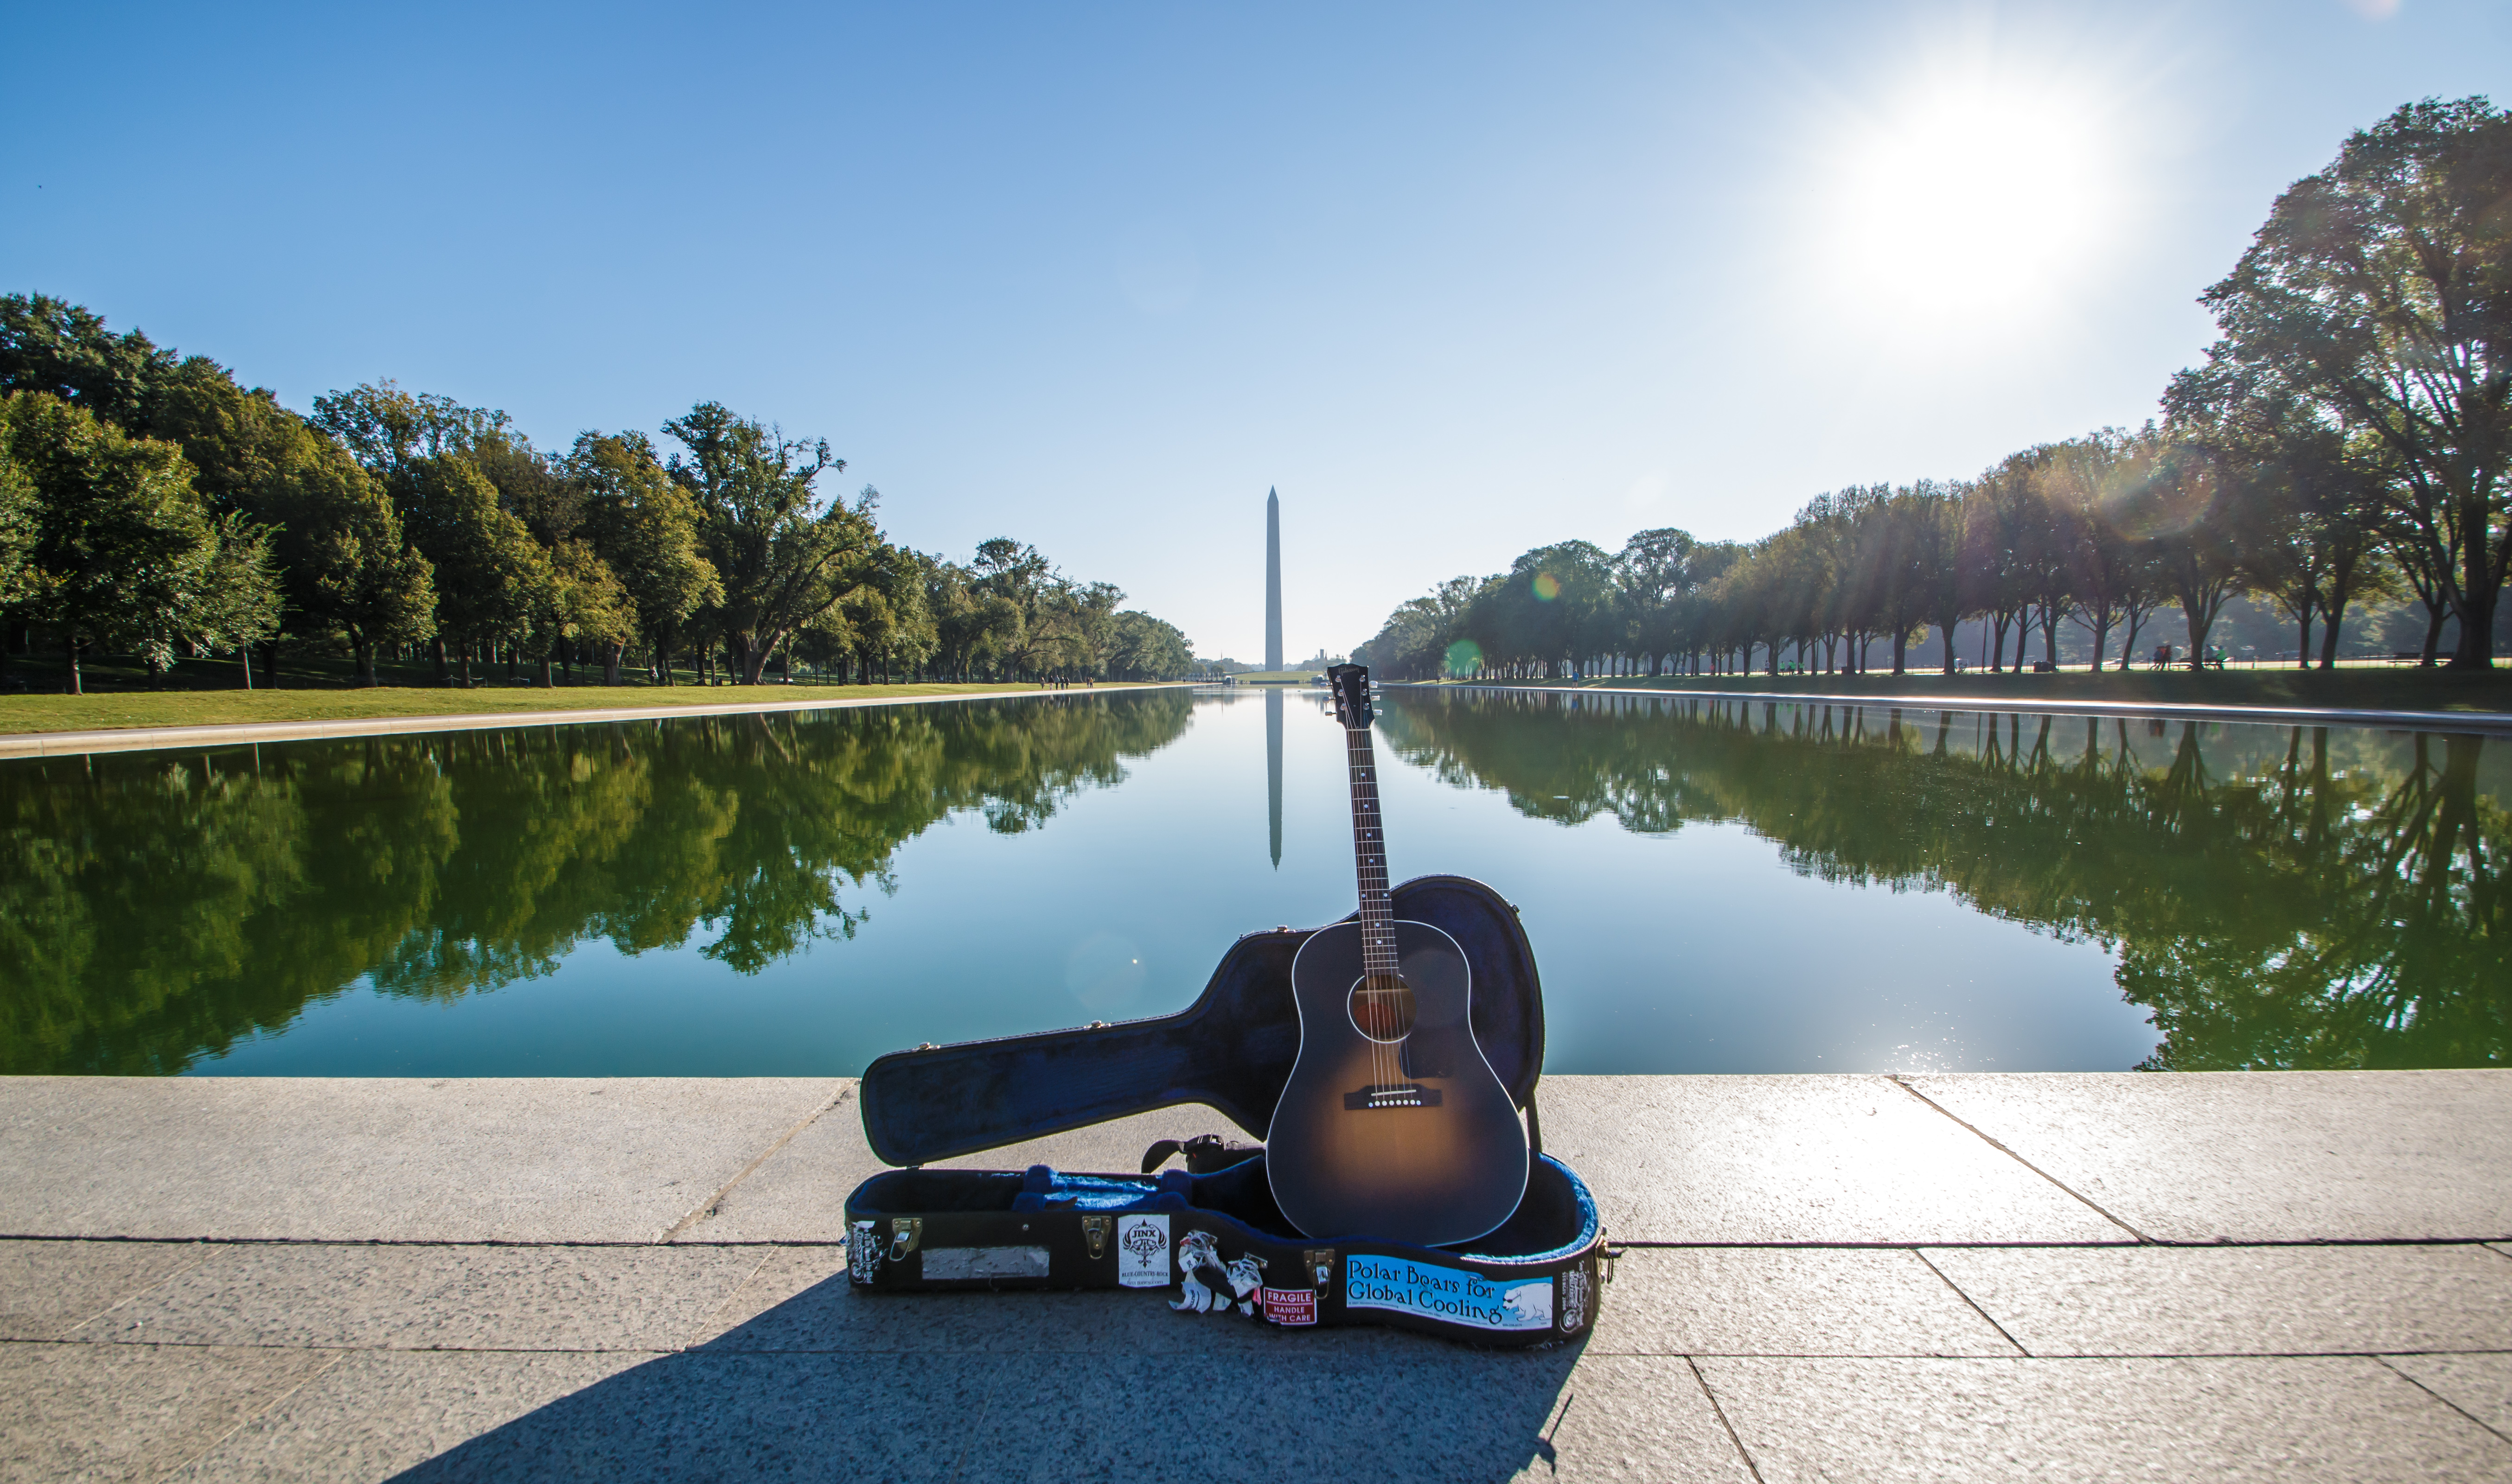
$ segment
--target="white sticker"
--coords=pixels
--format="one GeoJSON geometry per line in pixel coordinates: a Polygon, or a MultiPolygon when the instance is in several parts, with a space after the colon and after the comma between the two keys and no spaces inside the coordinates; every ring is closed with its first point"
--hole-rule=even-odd
{"type": "Polygon", "coordinates": [[[876,1224],[871,1221],[858,1221],[852,1224],[849,1244],[849,1261],[851,1281],[862,1284],[870,1284],[875,1280],[881,1261],[881,1250],[875,1231],[876,1224]]]}
{"type": "Polygon", "coordinates": [[[1126,1287],[1164,1288],[1170,1285],[1170,1246],[1167,1215],[1127,1214],[1119,1217],[1117,1243],[1119,1284],[1126,1287]]]}
{"type": "Polygon", "coordinates": [[[1589,1275],[1583,1268],[1571,1268],[1560,1274],[1560,1302],[1559,1328],[1563,1334],[1575,1333],[1585,1321],[1590,1284],[1589,1275]]]}
{"type": "Polygon", "coordinates": [[[1549,1329],[1552,1322],[1552,1281],[1548,1277],[1506,1286],[1472,1271],[1380,1256],[1352,1253],[1345,1261],[1345,1302],[1349,1308],[1377,1308],[1416,1314],[1483,1329],[1510,1331],[1549,1329]]]}

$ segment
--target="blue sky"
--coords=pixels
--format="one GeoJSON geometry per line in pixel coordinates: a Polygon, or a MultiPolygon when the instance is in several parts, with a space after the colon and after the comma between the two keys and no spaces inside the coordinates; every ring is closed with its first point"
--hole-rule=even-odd
{"type": "Polygon", "coordinates": [[[392,8],[19,7],[8,20],[13,77],[0,98],[0,292],[48,291],[221,362],[301,409],[326,390],[378,377],[507,410],[545,447],[589,428],[653,427],[705,397],[831,443],[883,496],[893,538],[960,557],[983,537],[1012,533],[1185,628],[1204,655],[1260,651],[1263,493],[1283,492],[1289,647],[1349,647],[1402,598],[1542,542],[1678,524],[1706,537],[1753,537],[1839,484],[1969,475],[2015,447],[2147,416],[2166,377],[2211,337],[2195,295],[2229,267],[2279,189],[2329,161],[2347,132],[2418,96],[2511,95],[2512,7],[2421,0],[2075,6],[1808,3],[1747,6],[392,8]]]}

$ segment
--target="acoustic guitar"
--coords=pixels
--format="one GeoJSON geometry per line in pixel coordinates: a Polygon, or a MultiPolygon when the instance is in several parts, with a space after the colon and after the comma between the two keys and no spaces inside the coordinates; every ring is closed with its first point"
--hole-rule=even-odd
{"type": "Polygon", "coordinates": [[[1301,1035],[1298,1055],[1266,1135],[1267,1172],[1276,1202],[1287,1220],[1309,1237],[1362,1235],[1437,1247],[1472,1240],[1498,1229],[1518,1206],[1529,1175],[1529,1145],[1511,1098],[1473,1035],[1470,1017],[1472,968],[1456,940],[1433,925],[1393,919],[1371,733],[1373,718],[1366,668],[1346,664],[1327,671],[1336,714],[1346,734],[1359,907],[1356,919],[1316,930],[1299,950],[1290,972],[1301,1035]]]}

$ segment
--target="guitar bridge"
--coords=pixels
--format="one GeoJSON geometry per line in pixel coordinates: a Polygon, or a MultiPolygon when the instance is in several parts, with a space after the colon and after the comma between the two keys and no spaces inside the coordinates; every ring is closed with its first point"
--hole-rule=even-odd
{"type": "Polygon", "coordinates": [[[1442,1100],[1441,1089],[1410,1084],[1372,1085],[1347,1093],[1343,1102],[1347,1111],[1362,1111],[1374,1109],[1439,1107],[1442,1100]]]}

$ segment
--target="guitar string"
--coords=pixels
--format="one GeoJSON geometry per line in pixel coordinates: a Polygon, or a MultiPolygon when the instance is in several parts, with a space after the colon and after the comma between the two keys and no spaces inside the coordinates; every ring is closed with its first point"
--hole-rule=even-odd
{"type": "Polygon", "coordinates": [[[1384,1085],[1383,1046],[1375,1033],[1376,991],[1370,940],[1372,931],[1367,855],[1364,829],[1364,801],[1360,768],[1356,713],[1347,708],[1348,697],[1339,689],[1336,697],[1346,732],[1348,771],[1354,835],[1357,884],[1360,901],[1359,925],[1363,942],[1363,972],[1357,996],[1361,1013],[1355,1018],[1368,1047],[1370,1085],[1363,1093],[1364,1105],[1374,1101],[1375,1088],[1384,1085]]]}
{"type": "Polygon", "coordinates": [[[1356,854],[1361,894],[1364,971],[1361,991],[1372,1025],[1362,1033],[1371,1045],[1372,1074],[1378,1087],[1391,1090],[1402,1085],[1399,1038],[1390,1034],[1401,1019],[1402,989],[1391,983],[1393,923],[1386,893],[1383,832],[1379,827],[1374,772],[1374,757],[1366,724],[1347,728],[1348,760],[1352,780],[1356,854]]]}

